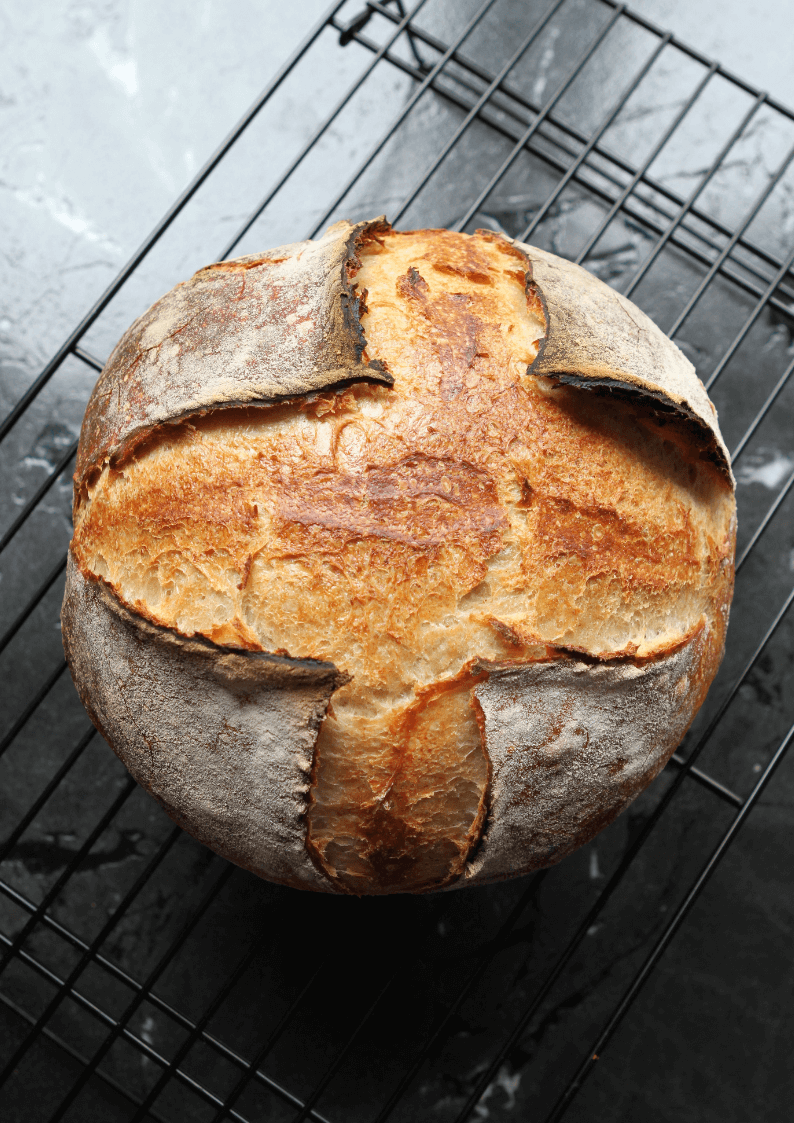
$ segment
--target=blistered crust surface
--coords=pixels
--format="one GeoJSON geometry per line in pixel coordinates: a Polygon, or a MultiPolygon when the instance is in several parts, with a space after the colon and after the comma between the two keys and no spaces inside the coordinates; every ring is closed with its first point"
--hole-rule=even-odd
{"type": "Polygon", "coordinates": [[[70,557],[62,618],[64,642],[73,678],[92,719],[136,779],[185,830],[223,856],[261,876],[293,886],[328,891],[330,883],[318,873],[306,854],[304,820],[313,748],[331,693],[344,679],[334,668],[224,650],[160,632],[131,616],[98,581],[85,579],[70,557]]]}
{"type": "Polygon", "coordinates": [[[658,395],[701,423],[713,434],[716,453],[726,474],[730,477],[730,457],[721,435],[715,410],[693,366],[680,350],[645,313],[618,292],[584,269],[547,251],[518,243],[532,261],[534,275],[544,299],[549,320],[545,344],[531,370],[534,375],[573,375],[594,385],[622,385],[658,395]]]}
{"type": "Polygon", "coordinates": [[[377,366],[362,362],[363,339],[358,322],[358,308],[347,271],[355,260],[355,239],[368,229],[380,229],[381,220],[370,223],[336,223],[321,239],[283,246],[265,253],[208,266],[166,294],[132,325],[114,350],[91,396],[83,423],[75,477],[79,489],[90,469],[127,451],[136,438],[159,425],[217,406],[275,400],[308,393],[347,380],[364,378],[389,383],[391,378],[377,366]]]}

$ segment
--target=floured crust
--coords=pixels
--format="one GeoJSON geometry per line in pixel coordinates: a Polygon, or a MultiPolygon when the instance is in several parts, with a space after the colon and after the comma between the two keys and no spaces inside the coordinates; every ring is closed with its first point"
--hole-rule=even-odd
{"type": "Polygon", "coordinates": [[[607,826],[650,782],[666,764],[697,713],[721,659],[725,632],[719,621],[716,628],[702,627],[690,640],[668,655],[647,661],[627,660],[593,663],[572,658],[519,666],[492,667],[474,692],[482,717],[493,773],[488,824],[479,847],[465,871],[464,884],[480,884],[539,869],[560,861],[607,826]]]}
{"type": "Polygon", "coordinates": [[[304,820],[314,744],[332,692],[346,680],[334,667],[272,656],[227,650],[199,640],[189,640],[150,625],[128,612],[100,581],[85,578],[70,557],[62,617],[64,645],[73,679],[93,721],[137,780],[183,829],[224,857],[267,879],[303,888],[329,892],[330,888],[306,853],[304,820]]]}
{"type": "Polygon", "coordinates": [[[649,317],[621,294],[584,269],[545,250],[517,243],[529,255],[549,319],[545,342],[529,373],[536,376],[549,375],[569,384],[639,391],[666,403],[701,425],[709,433],[710,452],[731,482],[730,457],[719,430],[716,411],[691,363],[649,317]]]}
{"type": "Polygon", "coordinates": [[[393,232],[380,221],[334,227],[325,238],[201,271],[188,285],[198,314],[174,337],[172,309],[184,309],[177,288],[131,329],[103,375],[87,415],[76,482],[76,526],[64,612],[64,634],[75,680],[98,725],[133,771],[193,834],[255,873],[298,886],[356,893],[417,892],[494,880],[556,861],[604,826],[662,767],[693,717],[721,659],[731,593],[735,510],[718,427],[692,367],[638,310],[575,266],[485,231],[471,237],[444,231],[393,232]],[[283,313],[300,302],[292,291],[256,289],[254,327],[232,307],[228,279],[284,267],[316,284],[311,323],[342,324],[338,332],[305,348],[283,313]],[[129,720],[151,681],[156,699],[133,730],[129,720]],[[334,354],[350,359],[341,389],[334,354]]]}
{"type": "Polygon", "coordinates": [[[382,218],[370,222],[334,224],[320,240],[290,244],[268,252],[210,265],[170,291],[132,325],[112,353],[90,398],[82,428],[75,474],[75,493],[78,497],[89,473],[104,463],[120,459],[156,427],[218,407],[282,400],[353,380],[367,379],[390,385],[391,377],[376,363],[362,362],[363,340],[351,277],[357,238],[385,227],[382,218]]]}

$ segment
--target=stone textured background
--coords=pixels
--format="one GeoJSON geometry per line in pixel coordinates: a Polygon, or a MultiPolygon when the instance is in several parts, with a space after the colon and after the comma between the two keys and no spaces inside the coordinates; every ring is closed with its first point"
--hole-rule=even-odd
{"type": "MultiPolygon", "coordinates": [[[[113,0],[77,3],[6,1],[0,10],[0,411],[5,414],[326,5],[315,0],[288,5],[270,0],[113,0]]],[[[297,1095],[307,1095],[381,985],[394,978],[383,1002],[321,1103],[333,1123],[371,1120],[528,885],[527,881],[422,899],[326,900],[268,886],[237,870],[157,988],[161,997],[196,1018],[249,946],[253,963],[211,1024],[212,1033],[250,1057],[317,966],[321,973],[264,1068],[297,1095]]],[[[794,1094],[792,993],[794,766],[787,761],[665,956],[566,1118],[579,1123],[737,1123],[788,1120],[794,1094]]],[[[475,1119],[542,1119],[732,816],[731,810],[690,783],[485,1094],[475,1119]]],[[[451,1020],[394,1120],[453,1120],[480,1073],[673,777],[669,770],[596,842],[537,880],[522,916],[451,1020]]],[[[171,285],[213,259],[369,56],[325,37],[90,331],[84,346],[103,359],[128,323],[171,285]]],[[[383,65],[240,246],[241,253],[306,236],[323,216],[324,207],[411,92],[412,80],[383,65]]],[[[787,4],[705,0],[638,0],[634,7],[789,104],[794,104],[794,24],[787,4]]],[[[0,874],[12,890],[39,901],[126,782],[126,773],[97,736],[4,863],[0,874]]],[[[136,788],[49,913],[84,938],[91,940],[172,828],[158,808],[136,788]]],[[[778,632],[699,763],[744,796],[791,722],[792,627],[778,632]]],[[[104,947],[107,959],[142,980],[224,866],[208,851],[182,836],[104,947]]],[[[0,529],[8,525],[75,437],[95,375],[72,358],[0,447],[0,529]]],[[[12,828],[88,727],[67,675],[62,677],[0,761],[4,831],[12,828]]],[[[794,523],[790,498],[738,580],[728,656],[698,729],[752,651],[794,581],[794,523]]],[[[429,96],[364,175],[339,212],[354,218],[396,210],[462,114],[429,96]]],[[[731,449],[794,352],[791,316],[766,312],[713,394],[731,449]]],[[[69,538],[70,482],[63,477],[0,559],[0,629],[4,630],[62,552],[69,538]]],[[[403,226],[454,223],[506,152],[504,142],[477,123],[399,222],[403,226]]],[[[794,396],[790,386],[739,462],[740,549],[794,467],[794,396]]],[[[794,139],[792,125],[764,111],[699,202],[729,224],[738,220],[794,139]]],[[[61,660],[58,582],[0,659],[2,733],[61,660]]],[[[747,106],[747,100],[723,88],[708,96],[653,171],[685,196],[747,106]]],[[[4,1122],[46,1120],[80,1070],[59,1048],[41,1039],[0,1094],[4,1122]]],[[[690,89],[694,68],[673,59],[610,135],[612,147],[638,162],[690,89]]],[[[597,0],[571,0],[572,8],[515,78],[522,88],[542,98],[604,17],[597,0]]],[[[722,283],[713,287],[677,339],[705,378],[753,304],[722,283]]],[[[648,47],[642,36],[625,32],[560,108],[583,126],[598,120],[648,47]]],[[[522,156],[476,217],[520,233],[556,181],[544,164],[522,156]]],[[[664,253],[633,297],[667,328],[699,276],[683,254],[664,253]]],[[[571,189],[538,227],[534,242],[574,257],[601,215],[587,194],[571,189]]],[[[621,217],[611,225],[588,266],[620,288],[653,245],[640,226],[621,217]]],[[[471,46],[483,65],[498,66],[541,4],[505,0],[471,46]]],[[[753,239],[780,256],[794,248],[794,183],[788,175],[752,229],[753,239]]],[[[1,992],[25,1011],[43,1010],[52,987],[17,957],[0,979],[1,992]]],[[[73,1003],[65,1003],[50,1022],[52,1030],[84,1054],[98,1046],[106,1030],[73,1003]]],[[[159,1071],[152,1061],[120,1041],[103,1064],[111,1075],[142,1096],[159,1071]]],[[[158,1007],[145,1002],[130,1024],[143,1041],[169,1056],[185,1034],[158,1007]]],[[[103,1122],[131,1118],[130,1105],[96,1081],[67,1118],[103,1122]]],[[[202,1044],[182,1067],[222,1095],[239,1071],[202,1044]]],[[[77,960],[74,948],[40,925],[23,946],[61,975],[77,960]]],[[[77,986],[103,1009],[122,1012],[131,992],[92,965],[77,986]]],[[[208,1106],[173,1082],[156,1106],[166,1120],[211,1119],[208,1106]]],[[[422,21],[447,38],[474,7],[471,0],[431,0],[422,21]]],[[[277,1096],[251,1087],[238,1106],[251,1120],[287,1120],[294,1114],[277,1096]]],[[[13,936],[27,916],[8,893],[0,897],[0,929],[13,936]]],[[[8,1005],[0,1007],[0,1043],[21,1040],[25,1023],[8,1005]]]]}

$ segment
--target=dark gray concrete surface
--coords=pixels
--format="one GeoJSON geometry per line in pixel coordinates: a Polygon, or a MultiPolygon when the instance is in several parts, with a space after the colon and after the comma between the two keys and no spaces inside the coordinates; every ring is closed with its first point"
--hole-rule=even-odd
{"type": "MultiPolygon", "coordinates": [[[[371,1120],[482,955],[496,953],[449,1021],[392,1119],[451,1121],[676,773],[670,769],[592,845],[538,879],[418,899],[328,900],[273,887],[237,870],[153,990],[163,1001],[196,1019],[249,947],[253,962],[209,1026],[214,1036],[250,1059],[315,970],[318,976],[262,1068],[296,1095],[307,1096],[382,986],[391,985],[319,1104],[333,1123],[371,1120]],[[512,908],[529,889],[532,896],[511,933],[492,944],[512,908]]],[[[5,413],[325,5],[210,1],[159,5],[151,0],[32,5],[12,0],[0,12],[0,395],[5,413]]],[[[789,1120],[792,1100],[792,847],[794,764],[785,762],[565,1118],[581,1123],[736,1123],[789,1120]]],[[[731,818],[732,809],[689,781],[546,1001],[508,1054],[473,1115],[478,1120],[543,1120],[731,818]]],[[[90,332],[85,347],[103,359],[125,326],[160,294],[217,253],[370,56],[328,32],[90,332]]],[[[27,920],[12,892],[39,903],[124,786],[127,774],[97,735],[3,863],[0,930],[13,938],[27,920]]],[[[240,246],[241,253],[307,235],[323,217],[323,209],[410,95],[414,83],[397,69],[381,66],[240,246]]],[[[93,939],[172,829],[165,815],[136,788],[48,912],[86,942],[93,939]]],[[[699,764],[744,797],[792,722],[792,627],[789,619],[752,672],[699,764]]],[[[760,5],[748,36],[745,5],[642,0],[637,9],[674,27],[706,52],[720,50],[731,68],[792,102],[791,25],[784,5],[760,5]]],[[[225,864],[182,836],[103,945],[102,954],[134,979],[144,980],[225,864]]],[[[77,433],[94,374],[71,358],[0,447],[0,530],[8,526],[77,433]]],[[[794,510],[790,496],[738,577],[726,662],[688,744],[692,746],[794,583],[794,510]]],[[[10,831],[89,727],[67,675],[62,676],[0,761],[3,831],[10,831]]],[[[421,101],[337,211],[353,218],[397,211],[463,115],[432,94],[421,101]]],[[[760,316],[713,392],[730,449],[794,355],[792,316],[783,308],[760,316]]],[[[734,227],[794,141],[793,124],[764,108],[697,202],[702,211],[734,227]]],[[[400,219],[401,226],[455,223],[510,149],[504,137],[476,121],[400,219]]],[[[70,485],[64,476],[0,558],[0,630],[5,630],[69,541],[70,485]]],[[[686,198],[750,104],[749,97],[716,80],[651,170],[657,181],[686,198]]],[[[794,467],[793,388],[790,384],[737,463],[741,550],[794,467]]],[[[61,659],[58,581],[2,656],[2,736],[61,659]]],[[[702,72],[672,52],[634,98],[604,142],[636,166],[672,120],[702,72]]],[[[622,25],[557,107],[560,117],[585,131],[597,125],[652,44],[646,33],[622,25]]],[[[572,0],[510,77],[531,100],[546,98],[610,12],[594,0],[572,0]]],[[[4,1122],[46,1121],[81,1069],[60,1047],[41,1038],[0,1094],[4,1122]]],[[[718,279],[676,338],[706,379],[753,306],[753,298],[718,279]]],[[[522,154],[472,223],[521,233],[559,178],[537,155],[522,154]]],[[[632,297],[667,329],[703,274],[686,253],[664,252],[632,297]]],[[[532,235],[535,243],[574,258],[604,213],[590,193],[572,184],[532,235]]],[[[0,978],[2,1056],[27,1032],[17,1008],[37,1016],[54,992],[51,984],[17,956],[0,978]]],[[[480,65],[497,70],[545,5],[502,0],[465,46],[480,65]]],[[[613,221],[587,265],[623,289],[654,245],[645,226],[624,216],[613,221]]],[[[750,230],[753,242],[780,258],[794,249],[793,175],[787,174],[750,230]]],[[[108,1030],[75,1002],[66,1001],[47,1024],[83,1056],[97,1048],[108,1030]]],[[[120,1040],[102,1064],[108,1074],[141,1097],[161,1071],[152,1059],[120,1040]]],[[[161,1007],[146,1001],[130,1020],[131,1032],[169,1058],[186,1033],[161,1007]]],[[[96,963],[82,972],[77,989],[104,1011],[120,1015],[133,992],[96,963]]],[[[201,1043],[181,1067],[222,1097],[233,1085],[240,1069],[201,1043]]],[[[131,1119],[129,1102],[94,1080],[66,1118],[103,1121],[131,1119]]],[[[22,946],[61,977],[80,956],[60,934],[39,924],[22,946]]],[[[155,1106],[168,1121],[212,1119],[212,1109],[173,1080],[155,1106]]],[[[475,9],[471,0],[429,0],[420,23],[444,39],[475,9]]],[[[251,1085],[237,1106],[249,1120],[287,1121],[295,1111],[270,1091],[251,1085]]]]}

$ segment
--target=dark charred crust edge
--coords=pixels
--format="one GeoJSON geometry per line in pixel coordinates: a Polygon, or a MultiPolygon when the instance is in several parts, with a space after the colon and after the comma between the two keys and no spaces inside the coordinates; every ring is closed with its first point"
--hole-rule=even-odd
{"type": "MultiPolygon", "coordinates": [[[[370,237],[374,239],[391,232],[392,228],[384,214],[372,220],[358,223],[353,226],[346,241],[346,256],[341,268],[342,306],[345,326],[353,336],[356,358],[360,364],[367,344],[360,321],[360,312],[361,300],[356,290],[355,276],[361,266],[358,250],[360,243],[370,237]]],[[[367,366],[374,372],[372,379],[393,387],[394,380],[380,360],[370,360],[367,366]]],[[[345,381],[349,383],[360,379],[352,378],[345,381]]]]}
{"type": "MultiPolygon", "coordinates": [[[[626,398],[653,398],[669,413],[685,418],[696,426],[699,433],[706,437],[707,456],[717,467],[733,489],[735,485],[730,462],[711,428],[684,400],[676,399],[662,391],[654,391],[644,386],[619,379],[611,379],[596,375],[590,376],[579,371],[562,371],[543,372],[541,376],[553,379],[565,384],[588,390],[599,389],[625,394],[626,398]]],[[[528,375],[538,376],[533,368],[540,364],[553,329],[547,301],[541,287],[534,279],[532,261],[520,243],[509,237],[488,230],[476,231],[492,238],[501,237],[527,260],[527,278],[526,289],[527,297],[537,297],[543,313],[545,326],[544,336],[539,343],[537,355],[526,371],[528,375]]]]}
{"type": "Polygon", "coordinates": [[[529,301],[530,296],[536,298],[542,310],[544,321],[544,333],[538,345],[538,351],[532,364],[528,366],[527,373],[529,374],[533,365],[539,361],[544,353],[549,336],[550,322],[550,316],[545,296],[539,285],[534,279],[531,261],[527,258],[529,267],[527,275],[526,293],[529,301]]]}
{"type": "MultiPolygon", "coordinates": [[[[487,763],[487,775],[483,800],[483,812],[477,837],[473,839],[460,872],[441,886],[435,887],[432,891],[444,891],[466,885],[466,870],[477,858],[484,845],[492,819],[494,807],[493,789],[494,775],[493,759],[488,751],[488,741],[483,708],[476,694],[476,688],[479,684],[475,682],[470,691],[470,704],[480,732],[481,747],[487,763]]],[[[473,660],[472,666],[485,668],[481,661],[473,660]]],[[[491,671],[489,666],[484,677],[489,679],[491,671]]]]}
{"type": "MultiPolygon", "coordinates": [[[[684,419],[695,429],[704,457],[714,464],[733,488],[733,479],[731,467],[713,431],[685,401],[672,398],[669,394],[617,379],[611,379],[600,376],[589,376],[580,372],[559,372],[540,375],[557,383],[591,391],[602,391],[627,401],[652,399],[656,402],[658,411],[668,417],[672,416],[678,419],[684,419]]],[[[533,374],[531,366],[527,373],[533,374]]],[[[541,357],[539,352],[535,362],[541,357]]]]}
{"type": "Polygon", "coordinates": [[[538,350],[533,362],[528,366],[526,374],[530,374],[534,365],[539,362],[545,350],[550,330],[550,316],[546,299],[539,285],[535,280],[533,266],[531,260],[521,246],[514,242],[510,242],[513,250],[521,254],[526,263],[526,275],[525,292],[528,304],[536,299],[541,308],[544,322],[544,333],[538,344],[538,350]]]}
{"type": "Polygon", "coordinates": [[[465,885],[467,868],[474,861],[485,842],[486,836],[492,817],[494,803],[493,794],[494,767],[492,758],[489,752],[484,712],[476,693],[477,686],[491,677],[492,667],[476,657],[465,665],[464,672],[476,678],[469,691],[469,703],[479,730],[481,750],[486,764],[487,771],[481,806],[481,815],[478,832],[471,840],[459,871],[424,887],[409,891],[414,895],[422,895],[443,892],[465,885]]]}
{"type": "Polygon", "coordinates": [[[505,660],[488,660],[477,657],[471,664],[474,669],[483,671],[489,676],[510,675],[527,666],[540,664],[577,663],[592,667],[601,666],[632,666],[638,669],[658,663],[677,653],[694,641],[707,627],[706,621],[702,619],[683,636],[663,649],[644,656],[622,652],[593,655],[577,647],[562,645],[544,645],[551,654],[544,658],[505,660]]]}

